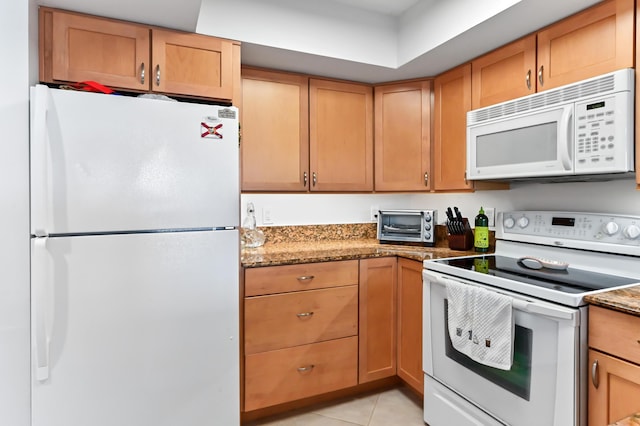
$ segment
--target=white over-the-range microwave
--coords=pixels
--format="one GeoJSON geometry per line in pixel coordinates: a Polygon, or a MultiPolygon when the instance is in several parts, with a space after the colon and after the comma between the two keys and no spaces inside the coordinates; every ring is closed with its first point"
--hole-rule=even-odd
{"type": "Polygon", "coordinates": [[[467,180],[521,180],[525,179],[568,180],[582,180],[625,177],[633,177],[634,167],[634,69],[624,69],[590,79],[483,108],[469,111],[467,115],[467,180]]]}

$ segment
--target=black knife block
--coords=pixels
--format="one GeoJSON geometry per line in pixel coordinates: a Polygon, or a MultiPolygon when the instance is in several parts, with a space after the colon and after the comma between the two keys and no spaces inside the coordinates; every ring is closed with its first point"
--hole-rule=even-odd
{"type": "Polygon", "coordinates": [[[469,250],[473,248],[474,244],[474,235],[467,218],[463,218],[464,229],[464,233],[460,234],[448,234],[448,238],[449,248],[453,250],[469,250]]]}

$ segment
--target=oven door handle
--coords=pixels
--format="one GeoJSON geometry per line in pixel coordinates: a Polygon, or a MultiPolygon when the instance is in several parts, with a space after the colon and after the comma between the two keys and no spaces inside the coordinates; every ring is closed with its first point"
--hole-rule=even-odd
{"type": "Polygon", "coordinates": [[[535,303],[514,298],[512,301],[512,306],[516,309],[529,313],[542,315],[557,319],[568,320],[572,320],[576,321],[575,313],[564,309],[535,303]]]}

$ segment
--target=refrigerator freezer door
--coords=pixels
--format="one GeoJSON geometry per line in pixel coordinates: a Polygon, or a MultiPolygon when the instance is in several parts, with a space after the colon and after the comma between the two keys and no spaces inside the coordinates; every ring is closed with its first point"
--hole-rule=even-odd
{"type": "MultiPolygon", "coordinates": [[[[183,232],[41,238],[32,239],[33,268],[43,267],[50,272],[50,279],[42,283],[33,282],[33,386],[32,390],[33,426],[152,426],[239,425],[239,295],[238,230],[183,232]],[[45,367],[49,374],[40,374],[45,367]]],[[[32,270],[34,278],[42,275],[32,270]]]]}
{"type": "Polygon", "coordinates": [[[239,226],[239,155],[237,109],[217,106],[52,89],[38,84],[32,90],[31,190],[32,194],[32,234],[37,235],[117,232],[156,229],[176,229],[239,226]]]}

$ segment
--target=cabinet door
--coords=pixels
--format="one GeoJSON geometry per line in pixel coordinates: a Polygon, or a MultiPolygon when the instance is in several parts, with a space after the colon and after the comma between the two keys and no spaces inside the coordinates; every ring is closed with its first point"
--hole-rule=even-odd
{"type": "Polygon", "coordinates": [[[93,80],[110,87],[143,91],[149,90],[148,74],[151,67],[149,45],[150,29],[144,26],[43,8],[40,11],[40,81],[55,83],[93,80]]]}
{"type": "Polygon", "coordinates": [[[226,100],[231,100],[233,96],[233,45],[232,41],[196,34],[153,29],[152,36],[152,49],[153,69],[149,70],[152,91],[226,100]]]}
{"type": "Polygon", "coordinates": [[[391,85],[379,86],[375,88],[375,191],[422,191],[430,189],[430,125],[431,81],[418,81],[391,85]]]}
{"type": "Polygon", "coordinates": [[[242,165],[242,191],[303,191],[307,189],[309,172],[308,78],[300,75],[264,71],[242,68],[242,106],[241,115],[242,141],[241,145],[242,165]]]}
{"type": "Polygon", "coordinates": [[[396,375],[396,323],[397,283],[397,261],[395,257],[366,259],[360,261],[359,316],[359,384],[396,375]]]}
{"type": "Polygon", "coordinates": [[[496,50],[472,61],[472,109],[475,109],[502,102],[535,93],[536,89],[536,35],[531,35],[496,50]]]}
{"type": "Polygon", "coordinates": [[[310,79],[310,149],[311,191],[373,191],[373,91],[371,86],[324,80],[310,79]]]}
{"type": "Polygon", "coordinates": [[[590,377],[589,382],[588,422],[589,426],[601,426],[611,424],[640,411],[640,366],[609,356],[594,350],[590,349],[589,354],[590,377]],[[596,388],[594,381],[598,384],[596,388]]]}
{"type": "Polygon", "coordinates": [[[634,66],[633,52],[634,18],[634,0],[608,0],[562,21],[538,33],[538,91],[545,90],[623,68],[634,66]]]}
{"type": "Polygon", "coordinates": [[[466,180],[466,114],[471,108],[471,64],[466,64],[437,76],[434,82],[434,92],[435,96],[434,109],[434,144],[434,189],[447,191],[456,190],[472,190],[472,184],[466,180]]]}
{"type": "Polygon", "coordinates": [[[421,395],[424,391],[424,374],[422,364],[422,296],[423,292],[422,275],[422,262],[398,258],[398,325],[397,348],[397,372],[399,377],[421,395]]]}

